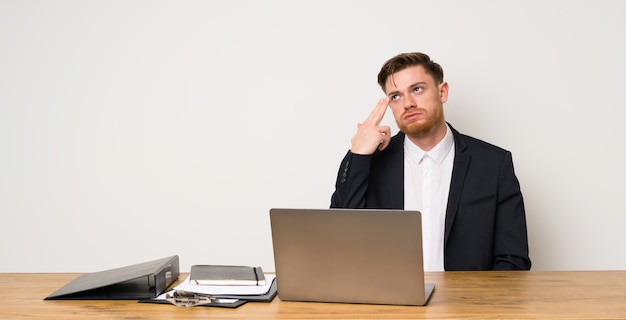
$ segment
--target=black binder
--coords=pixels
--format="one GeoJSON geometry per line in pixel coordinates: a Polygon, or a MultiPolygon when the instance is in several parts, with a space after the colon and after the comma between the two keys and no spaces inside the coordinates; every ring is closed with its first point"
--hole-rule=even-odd
{"type": "Polygon", "coordinates": [[[178,255],[147,262],[109,270],[81,275],[45,298],[43,300],[115,300],[155,298],[165,291],[180,276],[178,255]]]}

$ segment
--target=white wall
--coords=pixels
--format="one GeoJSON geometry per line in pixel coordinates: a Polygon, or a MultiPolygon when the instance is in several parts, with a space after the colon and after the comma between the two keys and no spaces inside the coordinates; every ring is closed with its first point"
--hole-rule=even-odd
{"type": "MultiPolygon", "coordinates": [[[[0,248],[0,272],[86,272],[102,270],[179,254],[183,271],[198,263],[255,264],[274,270],[268,215],[270,207],[328,208],[337,170],[358,122],[364,119],[382,95],[375,78],[383,61],[400,52],[423,51],[442,64],[451,90],[445,116],[458,130],[511,150],[526,202],[532,260],[537,270],[626,269],[626,216],[622,197],[626,196],[624,136],[626,68],[626,2],[620,1],[215,1],[4,1],[0,1],[0,248]]],[[[385,123],[395,126],[389,112],[385,123]]]]}

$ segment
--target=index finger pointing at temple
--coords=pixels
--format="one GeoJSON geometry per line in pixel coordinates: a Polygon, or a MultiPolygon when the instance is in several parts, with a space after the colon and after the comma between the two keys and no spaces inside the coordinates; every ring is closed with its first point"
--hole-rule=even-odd
{"type": "Polygon", "coordinates": [[[385,98],[380,99],[378,103],[374,109],[365,121],[375,125],[378,126],[382,120],[389,104],[389,97],[385,97],[385,98]]]}

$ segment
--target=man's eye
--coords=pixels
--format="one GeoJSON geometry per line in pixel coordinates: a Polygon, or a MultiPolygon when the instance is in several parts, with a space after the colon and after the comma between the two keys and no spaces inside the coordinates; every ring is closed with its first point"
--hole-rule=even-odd
{"type": "Polygon", "coordinates": [[[390,100],[395,100],[399,99],[399,95],[395,94],[390,97],[392,99],[390,100]]]}
{"type": "Polygon", "coordinates": [[[422,91],[422,88],[421,87],[417,87],[412,90],[417,93],[418,92],[422,91]]]}

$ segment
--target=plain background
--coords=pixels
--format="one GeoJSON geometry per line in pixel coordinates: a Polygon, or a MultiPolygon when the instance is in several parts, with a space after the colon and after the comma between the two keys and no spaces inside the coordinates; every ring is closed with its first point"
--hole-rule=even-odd
{"type": "MultiPolygon", "coordinates": [[[[511,150],[525,199],[533,270],[626,269],[625,157],[626,75],[626,1],[320,1],[110,1],[2,1],[0,8],[0,272],[92,272],[178,254],[183,272],[194,264],[233,264],[260,265],[267,271],[274,270],[268,211],[271,207],[328,208],[340,162],[360,121],[364,120],[383,95],[375,80],[380,67],[391,56],[406,51],[424,51],[443,66],[451,91],[445,107],[446,118],[457,130],[511,150]]],[[[389,110],[383,122],[398,131],[389,110]]]]}

